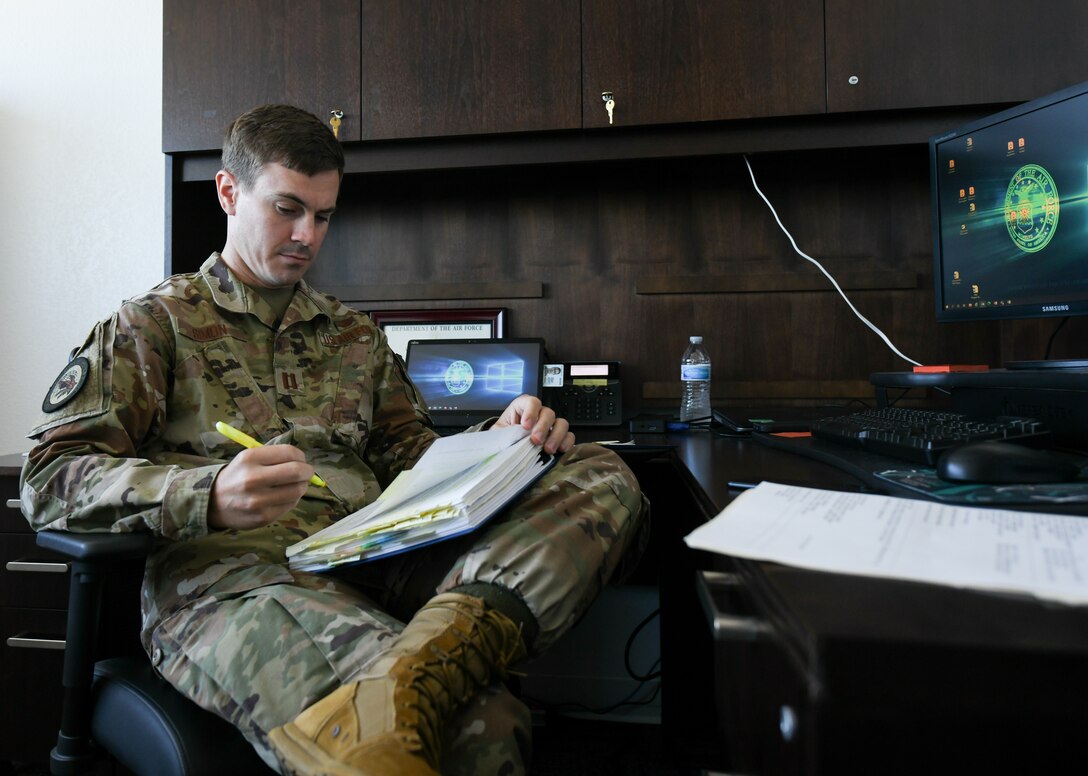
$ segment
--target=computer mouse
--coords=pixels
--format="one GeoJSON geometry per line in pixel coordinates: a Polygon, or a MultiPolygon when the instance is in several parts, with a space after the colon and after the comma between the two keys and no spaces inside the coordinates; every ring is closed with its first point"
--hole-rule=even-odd
{"type": "Polygon", "coordinates": [[[944,452],[938,459],[936,469],[938,477],[948,481],[996,484],[1025,484],[1065,482],[1077,479],[1081,467],[1056,452],[1031,448],[1003,441],[985,441],[964,445],[944,452]]]}

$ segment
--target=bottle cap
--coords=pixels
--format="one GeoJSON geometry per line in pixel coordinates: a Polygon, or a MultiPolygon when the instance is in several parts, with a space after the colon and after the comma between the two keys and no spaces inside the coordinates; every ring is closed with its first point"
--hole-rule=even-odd
{"type": "Polygon", "coordinates": [[[689,341],[697,344],[702,343],[703,339],[702,336],[690,336],[689,341]]]}

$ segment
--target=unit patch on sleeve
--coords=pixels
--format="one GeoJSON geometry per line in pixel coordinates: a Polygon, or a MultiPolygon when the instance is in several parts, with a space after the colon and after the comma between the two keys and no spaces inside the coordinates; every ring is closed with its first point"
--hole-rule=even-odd
{"type": "Polygon", "coordinates": [[[86,357],[77,357],[67,364],[51,386],[41,406],[44,413],[51,413],[61,408],[77,395],[84,385],[90,371],[90,365],[86,357]]]}

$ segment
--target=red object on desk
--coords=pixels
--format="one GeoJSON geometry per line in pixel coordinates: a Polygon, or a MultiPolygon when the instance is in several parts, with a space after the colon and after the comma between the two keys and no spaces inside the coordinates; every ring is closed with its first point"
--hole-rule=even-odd
{"type": "Polygon", "coordinates": [[[984,372],[989,370],[989,367],[985,365],[922,365],[913,367],[914,373],[941,373],[964,372],[984,372]]]}
{"type": "Polygon", "coordinates": [[[772,434],[773,436],[789,438],[804,438],[811,437],[813,433],[805,431],[806,432],[777,432],[772,434]]]}

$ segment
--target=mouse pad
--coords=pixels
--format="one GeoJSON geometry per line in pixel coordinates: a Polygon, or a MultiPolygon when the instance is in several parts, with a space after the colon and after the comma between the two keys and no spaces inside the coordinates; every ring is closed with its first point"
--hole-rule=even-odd
{"type": "Polygon", "coordinates": [[[790,439],[778,434],[753,433],[750,439],[761,444],[825,462],[856,477],[868,487],[894,495],[907,495],[905,491],[938,501],[968,505],[1033,507],[1045,511],[1065,511],[1065,505],[1078,513],[1083,510],[1082,504],[1088,503],[1088,480],[1083,473],[1081,478],[1072,482],[1051,484],[995,485],[947,482],[938,478],[934,468],[909,463],[813,438],[790,439]]]}
{"type": "Polygon", "coordinates": [[[963,504],[991,506],[1005,504],[1067,504],[1088,503],[1088,480],[1082,479],[1064,483],[995,485],[947,482],[937,477],[934,469],[920,467],[907,469],[893,469],[873,472],[876,477],[940,501],[963,504]]]}

